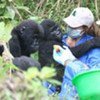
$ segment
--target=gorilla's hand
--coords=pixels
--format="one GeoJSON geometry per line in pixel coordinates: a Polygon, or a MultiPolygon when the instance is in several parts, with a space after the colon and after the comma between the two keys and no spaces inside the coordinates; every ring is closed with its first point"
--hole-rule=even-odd
{"type": "Polygon", "coordinates": [[[49,39],[56,40],[61,40],[62,38],[62,33],[60,27],[57,25],[55,25],[51,27],[48,32],[49,32],[49,39]]]}
{"type": "Polygon", "coordinates": [[[3,45],[0,45],[0,54],[2,57],[2,54],[4,50],[4,49],[3,45]]]}

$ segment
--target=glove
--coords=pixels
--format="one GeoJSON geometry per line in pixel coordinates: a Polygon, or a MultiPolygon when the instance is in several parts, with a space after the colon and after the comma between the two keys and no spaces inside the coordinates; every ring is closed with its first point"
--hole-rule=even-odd
{"type": "Polygon", "coordinates": [[[54,60],[61,64],[65,66],[65,62],[68,61],[72,61],[76,59],[69,49],[68,47],[64,46],[63,47],[65,48],[60,47],[62,46],[57,45],[59,49],[59,52],[54,48],[53,52],[53,56],[54,60]]]}

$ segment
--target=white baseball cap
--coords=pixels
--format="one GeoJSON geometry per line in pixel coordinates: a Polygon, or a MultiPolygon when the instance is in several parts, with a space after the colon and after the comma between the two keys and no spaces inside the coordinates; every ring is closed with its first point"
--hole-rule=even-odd
{"type": "Polygon", "coordinates": [[[65,23],[67,23],[69,26],[74,28],[79,27],[84,25],[88,27],[92,27],[90,26],[92,25],[94,21],[94,17],[92,13],[88,8],[84,7],[79,7],[75,9],[74,9],[70,15],[66,18],[63,19],[65,23]]]}

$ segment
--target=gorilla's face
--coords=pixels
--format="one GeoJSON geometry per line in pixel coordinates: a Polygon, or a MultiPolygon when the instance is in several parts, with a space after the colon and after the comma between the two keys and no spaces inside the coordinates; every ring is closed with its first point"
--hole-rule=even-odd
{"type": "Polygon", "coordinates": [[[57,25],[54,26],[49,29],[48,38],[48,39],[57,40],[61,40],[62,38],[62,33],[60,27],[57,25]]]}
{"type": "Polygon", "coordinates": [[[29,49],[28,50],[28,51],[33,52],[37,51],[38,49],[38,33],[40,32],[35,32],[37,31],[33,28],[31,28],[23,26],[20,31],[18,36],[20,41],[21,41],[22,45],[20,46],[24,47],[23,46],[28,49],[25,50],[29,49]]]}
{"type": "Polygon", "coordinates": [[[41,22],[41,26],[43,27],[44,31],[44,39],[49,40],[56,40],[54,41],[58,40],[61,40],[62,36],[62,33],[60,27],[57,25],[59,24],[57,24],[53,21],[49,19],[47,19],[41,22]]]}
{"type": "Polygon", "coordinates": [[[28,21],[25,21],[20,24],[16,27],[15,28],[18,39],[20,42],[19,41],[22,51],[24,51],[26,54],[26,52],[31,53],[33,53],[37,51],[39,47],[38,42],[39,35],[41,35],[42,37],[43,34],[38,24],[31,20],[26,20],[28,21]]]}

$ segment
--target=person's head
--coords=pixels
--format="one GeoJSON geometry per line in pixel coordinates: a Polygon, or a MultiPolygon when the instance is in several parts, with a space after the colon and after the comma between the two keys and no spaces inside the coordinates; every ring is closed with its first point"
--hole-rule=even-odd
{"type": "Polygon", "coordinates": [[[84,7],[77,7],[79,8],[75,8],[68,17],[63,19],[66,24],[68,25],[67,32],[70,38],[74,39],[78,39],[82,37],[81,36],[85,33],[87,33],[87,32],[90,28],[94,22],[94,17],[92,13],[88,8],[84,7]]]}

